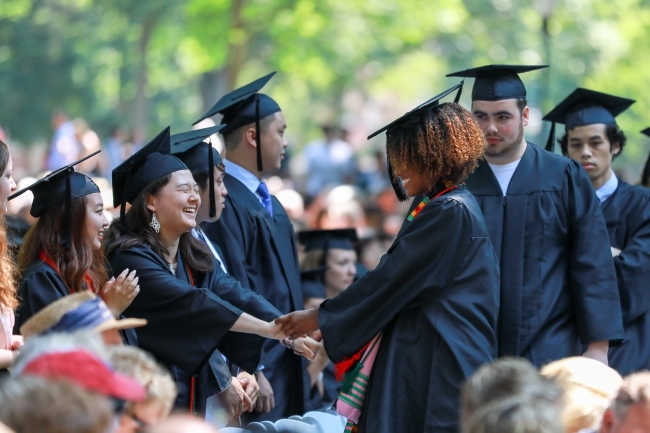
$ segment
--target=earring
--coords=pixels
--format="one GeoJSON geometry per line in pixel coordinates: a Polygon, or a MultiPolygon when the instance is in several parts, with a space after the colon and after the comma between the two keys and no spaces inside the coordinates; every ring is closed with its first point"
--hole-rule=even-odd
{"type": "Polygon", "coordinates": [[[152,219],[150,223],[150,225],[156,233],[159,233],[160,231],[161,226],[157,218],[155,213],[153,213],[152,219]]]}

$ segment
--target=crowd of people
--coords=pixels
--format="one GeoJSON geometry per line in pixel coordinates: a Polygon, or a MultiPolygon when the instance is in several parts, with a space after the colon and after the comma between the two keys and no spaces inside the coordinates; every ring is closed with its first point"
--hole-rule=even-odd
{"type": "Polygon", "coordinates": [[[0,375],[0,421],[15,431],[121,432],[172,432],[261,427],[312,411],[334,411],[346,421],[343,432],[576,432],[586,429],[610,432],[650,431],[650,352],[644,339],[650,330],[650,188],[626,183],[610,167],[628,140],[614,119],[635,101],[586,89],[576,89],[544,118],[554,125],[545,149],[524,139],[530,112],[520,74],[545,67],[490,65],[449,75],[475,78],[469,110],[458,104],[464,81],[443,92],[368,137],[386,134],[386,155],[376,155],[376,164],[385,174],[358,171],[353,149],[332,126],[323,127],[324,139],[307,145],[302,158],[307,175],[300,195],[281,175],[288,144],[284,133],[289,123],[277,102],[261,91],[273,73],[227,94],[197,121],[198,128],[175,134],[167,128],[126,155],[108,149],[110,165],[99,162],[100,141],[90,128],[57,112],[56,131],[47,161],[50,173],[17,191],[10,148],[0,140],[0,211],[4,220],[0,234],[0,375]],[[558,141],[564,157],[555,153],[555,123],[565,124],[565,133],[558,141]],[[110,171],[110,182],[94,176],[110,171]],[[220,125],[209,121],[221,114],[220,125]]]}

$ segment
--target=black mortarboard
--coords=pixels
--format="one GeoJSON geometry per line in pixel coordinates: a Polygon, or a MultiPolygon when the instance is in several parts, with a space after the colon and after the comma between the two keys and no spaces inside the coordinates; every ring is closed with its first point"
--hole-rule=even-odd
{"type": "Polygon", "coordinates": [[[207,128],[185,132],[171,136],[171,154],[176,156],[192,171],[202,170],[208,167],[209,178],[208,182],[209,200],[209,217],[212,218],[216,215],[216,206],[214,198],[214,165],[223,167],[223,162],[218,152],[213,148],[211,144],[204,141],[214,134],[226,127],[224,124],[207,128]]]}
{"type": "Polygon", "coordinates": [[[97,151],[90,155],[52,172],[48,175],[25,188],[12,194],[7,198],[10,200],[20,195],[29,190],[33,191],[34,197],[30,211],[31,216],[38,218],[45,212],[56,208],[62,204],[65,204],[65,217],[64,238],[66,243],[69,242],[71,215],[71,209],[70,204],[71,200],[83,196],[94,193],[100,193],[100,189],[88,176],[74,171],[74,166],[99,153],[101,151],[97,151]]]}
{"type": "Polygon", "coordinates": [[[627,109],[636,101],[631,99],[623,98],[582,88],[577,88],[546,115],[543,120],[552,122],[550,135],[547,141],[546,150],[553,151],[555,142],[555,123],[560,123],[565,125],[565,130],[570,130],[576,127],[601,123],[610,126],[616,125],[615,117],[627,109]]]}
{"type": "Polygon", "coordinates": [[[145,187],[155,180],[179,170],[186,170],[187,166],[178,158],[171,155],[170,134],[170,129],[168,126],[146,145],[126,160],[112,171],[114,207],[121,206],[120,214],[122,223],[122,227],[126,228],[126,223],[124,218],[126,203],[131,203],[145,187]]]}
{"type": "MultiPolygon", "coordinates": [[[[650,155],[649,155],[647,160],[646,161],[642,174],[641,180],[641,184],[646,187],[650,188],[650,155]]],[[[641,133],[649,137],[650,137],[650,128],[647,128],[643,130],[642,129],[641,133]]]]}
{"type": "MultiPolygon", "coordinates": [[[[368,136],[368,140],[385,131],[388,137],[393,130],[412,127],[422,121],[423,115],[435,107],[439,105],[439,100],[443,98],[458,89],[454,102],[458,104],[462,91],[463,81],[428,100],[394,121],[385,126],[368,136]]],[[[403,186],[401,179],[394,176],[392,167],[389,160],[388,165],[388,172],[390,181],[399,201],[404,201],[408,200],[408,196],[403,186]]]]}
{"type": "Polygon", "coordinates": [[[305,298],[326,298],[324,282],[324,275],[328,267],[320,267],[315,269],[300,272],[301,281],[303,296],[305,298]]]}
{"type": "Polygon", "coordinates": [[[270,97],[259,92],[275,74],[277,72],[273,72],[269,74],[233,91],[224,96],[209,110],[198,120],[194,124],[219,113],[223,115],[221,123],[228,125],[221,131],[224,135],[242,126],[255,123],[256,133],[257,159],[257,165],[258,171],[262,171],[262,162],[260,142],[260,121],[265,118],[281,110],[278,104],[270,97]]]}
{"type": "Polygon", "coordinates": [[[358,238],[355,229],[337,229],[333,230],[307,230],[298,233],[298,241],[305,246],[305,252],[323,249],[322,267],[326,265],[327,256],[330,248],[350,250],[354,249],[353,242],[357,242],[358,238]]]}
{"type": "Polygon", "coordinates": [[[475,81],[472,92],[472,100],[491,101],[496,101],[508,99],[517,99],[526,98],[527,93],[525,87],[518,74],[549,67],[546,65],[488,65],[448,74],[447,77],[474,77],[475,81]]]}

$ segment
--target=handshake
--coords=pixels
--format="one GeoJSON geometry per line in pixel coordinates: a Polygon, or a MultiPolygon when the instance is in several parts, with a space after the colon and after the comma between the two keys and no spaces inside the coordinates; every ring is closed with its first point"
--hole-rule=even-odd
{"type": "Polygon", "coordinates": [[[313,309],[298,311],[279,317],[274,321],[269,323],[270,329],[270,338],[280,340],[281,344],[308,359],[313,360],[323,344],[306,335],[318,330],[318,308],[313,309]]]}

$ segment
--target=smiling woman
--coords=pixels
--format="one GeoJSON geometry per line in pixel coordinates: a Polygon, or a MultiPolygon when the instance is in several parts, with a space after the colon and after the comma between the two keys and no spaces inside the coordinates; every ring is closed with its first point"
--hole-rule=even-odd
{"type": "Polygon", "coordinates": [[[16,313],[16,330],[33,315],[56,300],[71,293],[89,290],[100,295],[117,318],[139,292],[138,281],[134,272],[126,272],[108,282],[101,243],[108,223],[103,213],[104,207],[99,188],[89,177],[71,170],[75,163],[54,172],[42,180],[12,195],[10,199],[30,190],[35,194],[30,214],[39,219],[27,234],[18,256],[18,266],[22,274],[19,289],[19,296],[22,301],[16,313]]]}
{"type": "Polygon", "coordinates": [[[137,329],[140,346],[153,354],[161,362],[171,367],[179,389],[176,407],[203,414],[208,398],[219,392],[224,366],[228,387],[232,378],[217,348],[239,367],[252,373],[257,369],[264,338],[279,339],[283,337],[273,321],[280,314],[266,302],[248,291],[242,295],[242,289],[238,282],[221,271],[207,245],[191,233],[196,226],[196,216],[201,204],[199,188],[187,166],[177,157],[170,155],[170,134],[167,128],[113,172],[114,204],[131,204],[131,208],[111,224],[105,240],[107,258],[114,274],[128,267],[137,269],[143,290],[125,312],[128,317],[141,317],[148,320],[148,326],[137,329]],[[263,319],[255,318],[253,311],[264,312],[263,319]]]}

